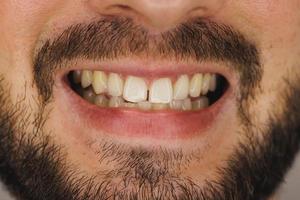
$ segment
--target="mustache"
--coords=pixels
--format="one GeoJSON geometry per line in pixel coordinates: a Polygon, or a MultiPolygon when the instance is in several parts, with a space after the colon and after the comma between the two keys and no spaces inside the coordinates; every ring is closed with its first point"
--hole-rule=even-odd
{"type": "Polygon", "coordinates": [[[170,30],[155,35],[141,25],[137,24],[130,18],[116,17],[106,17],[99,20],[88,23],[72,25],[62,32],[59,36],[45,40],[40,47],[34,57],[34,80],[36,84],[44,102],[49,101],[52,95],[52,89],[54,82],[55,69],[66,67],[68,62],[77,59],[87,59],[96,61],[109,60],[125,57],[137,56],[158,59],[192,60],[200,63],[207,61],[220,62],[229,63],[228,67],[232,67],[240,76],[240,82],[243,87],[242,95],[249,95],[251,91],[257,86],[262,76],[262,70],[260,64],[259,52],[255,44],[247,39],[239,32],[229,26],[200,18],[195,18],[185,22],[170,30]]]}

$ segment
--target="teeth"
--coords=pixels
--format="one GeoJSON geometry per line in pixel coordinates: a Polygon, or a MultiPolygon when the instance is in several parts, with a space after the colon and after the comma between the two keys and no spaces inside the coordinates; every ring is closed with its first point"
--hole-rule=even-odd
{"type": "Polygon", "coordinates": [[[211,75],[210,84],[209,91],[214,92],[216,90],[217,84],[217,78],[215,74],[213,74],[211,75]]]}
{"type": "Polygon", "coordinates": [[[198,73],[194,75],[193,76],[190,83],[189,93],[191,97],[196,97],[200,96],[202,87],[203,75],[199,73],[198,73]]]}
{"type": "Polygon", "coordinates": [[[121,107],[124,103],[124,101],[122,97],[111,97],[109,101],[109,107],[115,107],[113,108],[121,107]]]}
{"type": "Polygon", "coordinates": [[[152,105],[152,109],[155,110],[161,110],[168,109],[169,108],[169,104],[165,103],[155,103],[153,104],[152,105]]]}
{"type": "Polygon", "coordinates": [[[172,102],[171,100],[170,107],[172,109],[177,110],[181,110],[182,108],[183,100],[173,100],[172,102]]]}
{"type": "Polygon", "coordinates": [[[122,79],[118,74],[114,73],[110,73],[108,79],[108,94],[111,96],[115,97],[122,96],[123,90],[123,86],[124,84],[122,79]]]}
{"type": "Polygon", "coordinates": [[[211,75],[208,73],[206,73],[203,78],[202,89],[201,93],[204,95],[206,95],[208,93],[210,86],[211,75]]]}
{"type": "Polygon", "coordinates": [[[209,99],[206,97],[201,97],[196,100],[192,102],[192,106],[193,110],[197,110],[205,108],[209,106],[209,99]]]}
{"type": "Polygon", "coordinates": [[[92,89],[88,89],[88,90],[83,91],[83,98],[91,103],[94,103],[95,95],[95,94],[92,89]]]}
{"type": "Polygon", "coordinates": [[[192,103],[190,98],[188,98],[184,100],[182,106],[182,110],[186,110],[187,111],[192,109],[192,103]]]}
{"type": "Polygon", "coordinates": [[[152,108],[152,104],[150,102],[146,101],[142,102],[139,102],[138,104],[138,108],[140,108],[142,110],[151,110],[152,108]]]}
{"type": "Polygon", "coordinates": [[[150,90],[150,92],[149,101],[152,103],[163,103],[167,104],[171,102],[173,96],[173,92],[171,79],[167,78],[163,78],[155,80],[151,85],[150,90]]]}
{"type": "Polygon", "coordinates": [[[92,83],[93,79],[93,75],[92,71],[87,70],[83,70],[81,78],[81,85],[84,89],[85,88],[89,87],[92,83]]]}
{"type": "Polygon", "coordinates": [[[127,108],[137,108],[137,104],[135,103],[124,103],[123,106],[127,108]]]}
{"type": "Polygon", "coordinates": [[[97,95],[94,100],[94,104],[98,106],[105,107],[109,106],[108,105],[109,100],[108,99],[105,95],[97,95]]]}
{"type": "Polygon", "coordinates": [[[81,81],[81,71],[80,70],[77,70],[73,71],[72,75],[74,83],[79,84],[81,81]]]}
{"type": "Polygon", "coordinates": [[[96,94],[100,94],[106,92],[107,88],[107,76],[104,72],[100,71],[95,71],[93,74],[93,79],[92,84],[94,91],[96,94]]]}
{"type": "Polygon", "coordinates": [[[123,98],[128,101],[131,102],[141,102],[147,100],[147,86],[145,81],[144,80],[144,79],[132,76],[128,76],[126,80],[123,93],[123,98]]]}
{"type": "Polygon", "coordinates": [[[183,75],[179,77],[174,86],[174,90],[173,99],[176,100],[182,100],[187,98],[188,97],[189,89],[189,77],[187,75],[183,75]]]}

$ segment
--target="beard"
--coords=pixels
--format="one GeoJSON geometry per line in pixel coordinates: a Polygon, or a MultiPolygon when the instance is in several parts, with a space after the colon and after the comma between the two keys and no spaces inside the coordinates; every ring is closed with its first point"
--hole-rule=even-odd
{"type": "MultiPolygon", "coordinates": [[[[251,58],[251,54],[241,55],[243,51],[231,52],[229,48],[224,54],[220,53],[220,48],[207,44],[208,49],[202,49],[202,59],[206,58],[204,52],[208,53],[207,57],[220,56],[215,60],[223,60],[241,64],[233,66],[249,66],[236,68],[242,80],[251,80],[241,82],[241,95],[237,102],[239,109],[239,114],[243,129],[241,135],[245,136],[235,148],[234,152],[227,160],[226,166],[217,169],[220,179],[216,181],[207,181],[201,186],[189,179],[181,177],[172,166],[178,166],[178,159],[188,165],[188,160],[194,157],[190,155],[184,155],[179,151],[168,151],[163,149],[158,151],[129,147],[125,147],[109,142],[100,145],[101,154],[112,160],[118,160],[118,167],[102,173],[100,177],[86,175],[75,169],[68,164],[64,147],[57,145],[45,127],[47,120],[46,106],[49,106],[52,92],[53,75],[50,69],[62,65],[46,62],[47,56],[51,56],[60,55],[59,59],[64,55],[71,57],[78,57],[81,52],[62,52],[55,54],[47,53],[47,50],[57,52],[58,50],[46,42],[36,60],[35,69],[36,85],[42,100],[41,100],[37,110],[31,109],[22,98],[16,103],[12,103],[4,78],[0,79],[0,142],[0,174],[2,179],[12,193],[19,199],[71,199],[81,200],[88,199],[188,199],[211,200],[229,200],[233,199],[254,200],[266,199],[272,195],[282,181],[286,172],[291,165],[298,150],[300,138],[300,103],[300,87],[292,82],[286,82],[285,92],[279,95],[283,102],[276,102],[284,107],[284,114],[269,113],[266,129],[262,130],[254,122],[255,117],[248,112],[248,108],[251,104],[251,99],[255,98],[254,87],[256,82],[261,78],[251,66],[259,62],[246,60],[241,61],[234,58],[251,58]],[[116,177],[124,182],[122,189],[115,181],[116,177]],[[252,69],[252,73],[246,70],[252,69]]],[[[227,37],[222,38],[222,34],[217,37],[214,34],[214,43],[218,44],[223,41],[229,42],[227,37]]],[[[137,52],[143,52],[148,45],[133,45],[138,47],[137,52]]],[[[234,47],[238,46],[244,49],[250,45],[231,45],[234,47]]],[[[114,52],[114,55],[127,54],[130,52],[114,52]]],[[[55,41],[57,48],[63,46],[59,41],[55,41]]],[[[245,44],[236,37],[232,37],[234,41],[240,41],[240,44],[245,44]]],[[[208,29],[212,30],[219,27],[210,25],[208,29]]],[[[174,55],[184,55],[179,53],[174,51],[174,55]]],[[[196,47],[190,47],[199,53],[196,47]]],[[[163,52],[172,52],[170,48],[163,52]]],[[[131,30],[127,23],[126,30],[131,30]]],[[[118,25],[122,28],[122,20],[118,25]]],[[[68,41],[69,38],[59,37],[68,41]]],[[[94,47],[91,51],[98,52],[94,47]]],[[[68,33],[75,33],[68,29],[68,33]]],[[[182,45],[187,49],[189,45],[182,45]]],[[[87,52],[88,48],[81,48],[87,52]]],[[[205,37],[207,42],[210,37],[205,37]]],[[[205,40],[200,42],[205,45],[205,40]]],[[[136,35],[139,31],[133,31],[136,35]]],[[[104,47],[98,48],[104,51],[104,47]]],[[[128,48],[119,48],[115,49],[130,49],[128,48]]],[[[208,35],[213,35],[208,31],[208,35]]],[[[144,37],[142,41],[147,41],[144,37]]],[[[93,46],[84,42],[88,46],[93,46]]],[[[163,49],[164,45],[159,46],[163,49]]]]}

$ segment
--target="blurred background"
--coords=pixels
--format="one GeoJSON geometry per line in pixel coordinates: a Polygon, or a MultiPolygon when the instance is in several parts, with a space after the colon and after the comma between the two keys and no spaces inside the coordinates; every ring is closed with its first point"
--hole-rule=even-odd
{"type": "MultiPolygon", "coordinates": [[[[300,155],[299,155],[292,170],[289,172],[285,182],[284,182],[282,186],[278,192],[278,200],[300,200],[300,155]]],[[[6,191],[4,186],[0,183],[0,200],[14,200],[6,191]]]]}

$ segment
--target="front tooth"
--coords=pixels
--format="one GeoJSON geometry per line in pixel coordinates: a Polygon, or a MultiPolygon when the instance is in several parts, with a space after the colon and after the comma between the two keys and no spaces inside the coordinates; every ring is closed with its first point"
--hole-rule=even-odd
{"type": "Polygon", "coordinates": [[[92,83],[93,79],[93,75],[92,71],[88,70],[83,70],[81,77],[81,85],[84,89],[85,88],[89,87],[92,83]]]}
{"type": "Polygon", "coordinates": [[[212,74],[211,76],[210,83],[209,91],[214,92],[216,90],[217,84],[217,78],[216,74],[212,74]]]}
{"type": "Polygon", "coordinates": [[[93,80],[92,84],[94,91],[96,94],[100,94],[106,92],[107,88],[107,76],[104,72],[100,71],[95,71],[93,74],[93,80]]]}
{"type": "Polygon", "coordinates": [[[155,80],[151,85],[150,90],[150,92],[149,101],[152,103],[163,103],[167,104],[171,102],[173,96],[173,92],[171,79],[167,78],[163,78],[155,80]]]}
{"type": "Polygon", "coordinates": [[[170,108],[176,110],[181,110],[182,108],[183,100],[172,100],[170,104],[170,108]]]}
{"type": "Polygon", "coordinates": [[[109,107],[117,108],[122,106],[124,102],[124,101],[122,97],[111,97],[109,101],[109,107]]]}
{"type": "Polygon", "coordinates": [[[139,102],[138,104],[138,108],[140,108],[142,110],[151,110],[152,106],[152,104],[150,102],[146,101],[142,102],[139,102]]]}
{"type": "Polygon", "coordinates": [[[81,71],[80,70],[76,70],[72,72],[72,75],[74,83],[79,84],[81,81],[81,71]]]}
{"type": "Polygon", "coordinates": [[[188,97],[189,89],[189,77],[186,75],[181,75],[176,82],[174,86],[174,90],[173,99],[176,100],[182,100],[187,98],[188,97]]]}
{"type": "Polygon", "coordinates": [[[193,110],[197,110],[205,108],[209,106],[209,99],[206,97],[200,97],[199,99],[195,100],[192,102],[192,106],[193,110]]]}
{"type": "Polygon", "coordinates": [[[192,103],[190,98],[186,98],[188,99],[183,100],[182,106],[182,110],[186,110],[187,111],[192,109],[192,103]]]}
{"type": "Polygon", "coordinates": [[[208,93],[210,85],[211,75],[208,73],[206,73],[203,78],[202,89],[201,94],[206,95],[208,93]]]}
{"type": "Polygon", "coordinates": [[[122,96],[123,90],[123,86],[124,84],[122,79],[118,74],[114,73],[110,73],[108,79],[108,94],[112,96],[119,97],[117,96],[122,96]]]}
{"type": "Polygon", "coordinates": [[[94,104],[98,106],[105,107],[107,106],[109,101],[108,100],[106,96],[104,95],[98,95],[95,97],[94,104]]]}
{"type": "Polygon", "coordinates": [[[191,97],[196,97],[200,96],[201,92],[203,77],[203,75],[199,73],[198,73],[194,75],[193,76],[190,83],[189,93],[191,97]]]}
{"type": "Polygon", "coordinates": [[[128,102],[129,103],[123,103],[123,106],[127,108],[137,108],[137,104],[136,103],[132,103],[128,102]]]}
{"type": "Polygon", "coordinates": [[[146,82],[141,78],[132,76],[128,76],[126,80],[123,93],[123,98],[128,101],[131,102],[138,102],[145,101],[147,98],[147,87],[146,82]]]}

